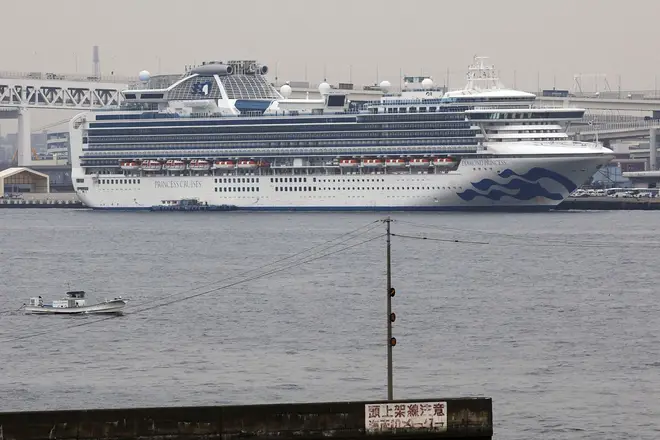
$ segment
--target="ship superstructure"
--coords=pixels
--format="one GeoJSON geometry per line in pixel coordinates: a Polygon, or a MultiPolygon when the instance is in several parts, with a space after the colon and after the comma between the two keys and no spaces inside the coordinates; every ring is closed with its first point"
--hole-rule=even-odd
{"type": "MultiPolygon", "coordinates": [[[[322,99],[291,99],[291,87],[285,84],[278,90],[265,79],[269,68],[253,61],[210,62],[186,71],[182,76],[143,77],[145,83],[124,92],[125,104],[120,110],[89,112],[73,117],[70,128],[74,186],[83,202],[94,209],[147,209],[166,200],[193,198],[212,205],[234,205],[241,209],[270,210],[315,210],[376,209],[393,210],[548,209],[556,205],[612,158],[611,151],[593,143],[574,142],[567,139],[566,125],[583,117],[584,109],[534,107],[535,95],[501,87],[493,69],[478,58],[468,71],[468,82],[465,89],[443,93],[427,77],[397,95],[389,94],[354,111],[348,111],[346,95],[323,82],[318,88],[322,99]]],[[[380,86],[388,92],[389,83],[382,82],[380,86]]]]}

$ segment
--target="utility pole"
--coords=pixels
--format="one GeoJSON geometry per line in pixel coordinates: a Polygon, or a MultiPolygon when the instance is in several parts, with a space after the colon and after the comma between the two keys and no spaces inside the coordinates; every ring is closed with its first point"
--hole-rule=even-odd
{"type": "Polygon", "coordinates": [[[396,344],[396,339],[392,335],[392,324],[395,320],[395,315],[392,311],[392,298],[395,294],[395,290],[392,286],[391,279],[391,237],[390,226],[391,220],[389,215],[386,220],[387,242],[386,262],[387,270],[387,335],[388,357],[387,361],[388,395],[388,401],[393,401],[393,367],[392,356],[393,348],[396,344]]]}

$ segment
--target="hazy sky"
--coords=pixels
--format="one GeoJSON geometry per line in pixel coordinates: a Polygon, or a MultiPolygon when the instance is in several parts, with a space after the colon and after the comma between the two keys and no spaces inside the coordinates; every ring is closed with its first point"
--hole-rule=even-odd
{"type": "MultiPolygon", "coordinates": [[[[540,87],[572,88],[574,73],[606,73],[611,88],[631,89],[653,89],[660,80],[660,0],[255,0],[196,0],[189,2],[178,0],[1,0],[4,18],[0,26],[1,70],[28,71],[46,71],[58,73],[92,72],[92,45],[100,46],[102,72],[133,76],[142,69],[165,73],[179,73],[185,65],[207,60],[256,59],[270,67],[270,77],[274,79],[276,71],[280,80],[303,80],[320,83],[325,71],[329,82],[352,81],[357,84],[375,83],[377,70],[380,78],[398,82],[399,73],[432,75],[436,82],[444,84],[447,68],[450,72],[450,88],[463,87],[466,68],[475,54],[489,56],[500,72],[504,84],[515,87],[536,91],[540,74],[540,87]]],[[[32,128],[45,119],[54,120],[38,112],[32,128]]],[[[594,89],[595,83],[585,77],[583,87],[594,89]]],[[[14,125],[4,123],[5,133],[14,125]]]]}

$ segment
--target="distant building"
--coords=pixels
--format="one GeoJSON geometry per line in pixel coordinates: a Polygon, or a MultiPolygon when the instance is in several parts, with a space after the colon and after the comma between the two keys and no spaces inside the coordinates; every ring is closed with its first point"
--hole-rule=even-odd
{"type": "Polygon", "coordinates": [[[67,132],[52,132],[46,134],[46,149],[45,154],[48,159],[68,159],[70,150],[69,133],[67,132]]]}

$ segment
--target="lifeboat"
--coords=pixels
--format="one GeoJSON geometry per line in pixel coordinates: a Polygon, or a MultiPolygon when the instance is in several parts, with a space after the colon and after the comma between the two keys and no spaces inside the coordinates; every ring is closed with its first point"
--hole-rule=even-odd
{"type": "Polygon", "coordinates": [[[139,169],[139,165],[138,162],[132,161],[122,161],[120,164],[121,169],[124,170],[130,171],[134,171],[139,169]]]}
{"type": "Polygon", "coordinates": [[[342,159],[339,164],[340,167],[357,167],[359,163],[358,164],[358,160],[354,159],[342,159]]]}
{"type": "Polygon", "coordinates": [[[378,159],[365,159],[362,161],[362,165],[366,167],[379,167],[383,165],[383,164],[382,160],[378,159]]]}
{"type": "Polygon", "coordinates": [[[223,161],[219,160],[214,162],[213,167],[216,169],[234,169],[236,164],[232,161],[223,161]]]}
{"type": "Polygon", "coordinates": [[[243,169],[252,169],[257,168],[257,163],[253,160],[240,160],[238,163],[238,168],[243,169]]]}
{"type": "Polygon", "coordinates": [[[442,167],[451,167],[455,165],[455,160],[451,158],[447,157],[442,157],[444,158],[437,158],[433,161],[433,165],[435,166],[442,167]]]}
{"type": "Polygon", "coordinates": [[[410,166],[428,166],[431,164],[430,163],[429,159],[425,158],[414,158],[410,160],[410,166]]]}
{"type": "Polygon", "coordinates": [[[141,163],[141,169],[144,171],[158,171],[162,169],[162,165],[161,162],[154,160],[146,160],[141,163]]]}
{"type": "Polygon", "coordinates": [[[400,158],[393,158],[389,159],[386,159],[385,165],[388,167],[400,167],[405,166],[405,160],[400,158]]]}
{"type": "Polygon", "coordinates": [[[201,171],[207,170],[209,169],[211,165],[209,161],[200,159],[195,159],[190,161],[189,166],[188,166],[190,170],[201,171]]]}
{"type": "Polygon", "coordinates": [[[164,170],[171,171],[181,171],[185,170],[186,166],[185,162],[181,160],[176,160],[170,159],[165,162],[165,163],[163,167],[164,170]]]}

